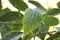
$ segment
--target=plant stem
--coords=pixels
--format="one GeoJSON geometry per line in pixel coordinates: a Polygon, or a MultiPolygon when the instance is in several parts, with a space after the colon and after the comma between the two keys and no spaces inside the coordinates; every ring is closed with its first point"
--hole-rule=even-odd
{"type": "Polygon", "coordinates": [[[34,40],[35,40],[35,36],[34,35],[34,40]]]}
{"type": "Polygon", "coordinates": [[[41,32],[37,33],[31,37],[37,36],[39,34],[47,34],[55,32],[56,32],[58,31],[54,31],[50,32],[41,32]]]}
{"type": "Polygon", "coordinates": [[[18,12],[20,18],[20,10],[18,8],[18,12]]]}

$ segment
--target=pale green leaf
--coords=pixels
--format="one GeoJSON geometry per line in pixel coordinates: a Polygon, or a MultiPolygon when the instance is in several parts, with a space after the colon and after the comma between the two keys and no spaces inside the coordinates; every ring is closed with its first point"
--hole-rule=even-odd
{"type": "Polygon", "coordinates": [[[23,24],[24,32],[25,36],[30,33],[37,28],[40,27],[41,23],[40,25],[41,21],[41,15],[39,11],[38,10],[28,9],[25,11],[25,14],[23,20],[23,24]]]}

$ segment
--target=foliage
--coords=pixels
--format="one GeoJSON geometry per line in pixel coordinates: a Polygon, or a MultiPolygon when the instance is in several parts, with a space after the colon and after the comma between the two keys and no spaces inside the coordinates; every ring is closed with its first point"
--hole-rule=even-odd
{"type": "Polygon", "coordinates": [[[46,34],[49,34],[51,36],[45,40],[60,40],[60,32],[53,31],[56,32],[55,34],[52,34],[53,32],[48,32],[49,29],[50,28],[50,26],[56,26],[57,24],[59,24],[59,19],[53,16],[58,15],[60,13],[60,9],[59,8],[60,8],[60,2],[57,4],[58,8],[53,8],[51,9],[50,7],[49,9],[45,9],[39,2],[35,1],[34,0],[32,1],[32,0],[29,0],[28,2],[36,6],[38,8],[30,9],[30,8],[28,8],[28,5],[23,0],[9,0],[9,2],[16,8],[18,9],[18,12],[17,11],[11,11],[9,8],[6,8],[6,9],[2,9],[2,2],[1,2],[2,0],[0,0],[0,33],[1,33],[1,37],[3,38],[1,40],[31,40],[31,38],[36,36],[39,37],[41,40],[44,40],[46,35],[46,34]],[[25,11],[25,14],[24,15],[20,11],[25,11]],[[23,32],[20,31],[23,30],[23,32]],[[52,33],[50,34],[50,33],[52,33]],[[52,34],[52,35],[51,34],[52,34]]]}

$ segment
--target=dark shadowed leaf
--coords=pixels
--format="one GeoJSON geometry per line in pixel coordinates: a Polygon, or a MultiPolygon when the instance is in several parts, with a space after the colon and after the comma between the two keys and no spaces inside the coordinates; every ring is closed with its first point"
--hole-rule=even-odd
{"type": "Polygon", "coordinates": [[[60,1],[57,3],[57,7],[60,8],[60,1]]]}
{"type": "Polygon", "coordinates": [[[2,5],[1,0],[0,1],[0,11],[2,9],[2,5]]]}
{"type": "Polygon", "coordinates": [[[25,14],[23,20],[23,24],[24,32],[25,36],[30,33],[34,30],[40,26],[41,20],[41,15],[39,11],[38,10],[28,9],[25,11],[25,14]]]}
{"type": "Polygon", "coordinates": [[[46,10],[45,11],[47,10],[38,2],[33,0],[29,0],[29,2],[33,4],[42,10],[46,10]]]}
{"type": "Polygon", "coordinates": [[[40,34],[37,35],[37,37],[38,37],[42,40],[44,40],[45,39],[46,33],[42,33],[44,32],[48,32],[49,27],[46,27],[42,21],[41,25],[41,29],[38,31],[39,28],[33,32],[37,32],[36,31],[40,33],[40,34]]]}
{"type": "Polygon", "coordinates": [[[19,24],[15,25],[10,25],[4,24],[6,25],[3,24],[0,29],[2,37],[6,34],[12,31],[16,31],[14,30],[19,31],[22,29],[22,25],[17,25],[19,24]]]}
{"type": "Polygon", "coordinates": [[[8,12],[5,14],[1,17],[0,16],[0,21],[7,22],[13,22],[16,23],[14,22],[22,23],[23,16],[21,15],[20,14],[20,18],[18,12],[8,12]]]}
{"type": "Polygon", "coordinates": [[[5,35],[2,39],[3,40],[18,40],[21,36],[22,38],[23,32],[20,32],[14,31],[16,32],[10,32],[5,35]]]}
{"type": "MultiPolygon", "coordinates": [[[[41,23],[41,31],[39,32],[43,32],[48,31],[43,23],[41,23]]],[[[44,39],[46,35],[46,34],[41,33],[41,34],[36,35],[42,40],[44,40],[44,39]]]]}
{"type": "Polygon", "coordinates": [[[58,15],[60,13],[60,9],[56,8],[52,8],[54,9],[50,9],[45,13],[48,15],[58,15]]]}
{"type": "Polygon", "coordinates": [[[20,15],[20,18],[18,12],[8,12],[1,17],[0,18],[0,22],[2,25],[3,23],[5,27],[3,27],[1,28],[1,32],[2,36],[11,31],[18,30],[16,31],[20,31],[22,28],[22,21],[23,17],[24,16],[20,15]],[[6,25],[8,26],[5,26],[6,25]]]}
{"type": "Polygon", "coordinates": [[[24,40],[21,38],[17,39],[20,40],[24,40]]]}
{"type": "MultiPolygon", "coordinates": [[[[33,35],[40,32],[45,32],[46,31],[45,28],[43,29],[44,31],[39,30],[39,28],[37,28],[37,29],[33,31],[33,35]]],[[[42,33],[42,34],[35,35],[38,37],[42,40],[44,40],[45,36],[47,35],[45,34],[42,33]]]]}
{"type": "Polygon", "coordinates": [[[10,30],[9,26],[2,24],[1,27],[0,31],[1,29],[1,35],[2,37],[7,33],[11,31],[11,28],[10,30]]]}
{"type": "Polygon", "coordinates": [[[9,0],[12,5],[18,9],[24,11],[27,7],[28,9],[28,7],[24,1],[22,0],[9,0]]]}
{"type": "Polygon", "coordinates": [[[12,11],[11,10],[7,8],[5,9],[0,10],[0,17],[7,13],[8,12],[12,11]]]}
{"type": "Polygon", "coordinates": [[[44,40],[46,35],[47,34],[42,34],[44,33],[37,35],[41,40],[44,40]]]}
{"type": "Polygon", "coordinates": [[[58,32],[48,38],[47,40],[60,40],[60,32],[58,32]]]}
{"type": "Polygon", "coordinates": [[[50,15],[45,15],[44,17],[43,15],[43,20],[46,26],[53,26],[58,24],[59,22],[59,21],[56,17],[48,16],[50,15]]]}

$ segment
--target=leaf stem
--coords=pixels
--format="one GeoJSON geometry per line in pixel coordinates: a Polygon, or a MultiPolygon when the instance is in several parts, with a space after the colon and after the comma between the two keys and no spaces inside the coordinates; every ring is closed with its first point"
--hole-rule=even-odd
{"type": "Polygon", "coordinates": [[[35,40],[35,36],[34,35],[34,40],[35,40]]]}
{"type": "Polygon", "coordinates": [[[18,9],[18,12],[20,18],[20,9],[18,9]]]}
{"type": "Polygon", "coordinates": [[[39,34],[48,34],[53,33],[58,31],[53,31],[51,32],[41,32],[37,33],[31,37],[37,36],[39,34]]]}

